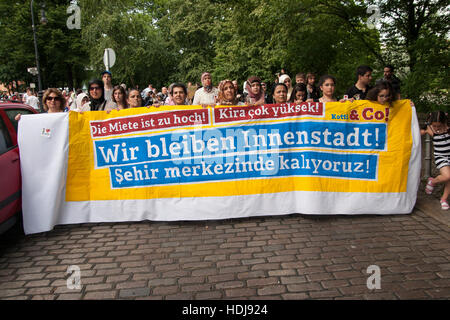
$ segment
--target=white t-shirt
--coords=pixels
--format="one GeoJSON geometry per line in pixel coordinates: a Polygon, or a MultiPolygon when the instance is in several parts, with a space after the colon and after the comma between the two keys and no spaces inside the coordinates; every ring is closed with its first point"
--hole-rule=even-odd
{"type": "Polygon", "coordinates": [[[217,88],[213,87],[211,91],[208,93],[205,91],[203,87],[199,89],[195,92],[195,93],[192,105],[204,105],[202,104],[209,105],[215,105],[215,97],[217,97],[219,92],[217,88]]]}
{"type": "Polygon", "coordinates": [[[105,88],[104,92],[104,96],[105,100],[109,102],[110,101],[112,101],[112,98],[113,88],[109,90],[105,88]]]}
{"type": "Polygon", "coordinates": [[[36,96],[32,95],[28,96],[26,103],[27,104],[33,107],[34,109],[39,110],[39,100],[36,96]]]}

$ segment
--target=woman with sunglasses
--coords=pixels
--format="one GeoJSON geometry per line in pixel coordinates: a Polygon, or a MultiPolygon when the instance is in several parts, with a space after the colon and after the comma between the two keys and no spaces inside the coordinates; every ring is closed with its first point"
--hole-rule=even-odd
{"type": "Polygon", "coordinates": [[[97,111],[104,110],[107,102],[104,96],[104,85],[102,81],[98,79],[95,79],[90,82],[88,87],[89,91],[88,93],[90,100],[89,104],[91,112],[92,111],[97,111]]]}
{"type": "Polygon", "coordinates": [[[65,104],[66,100],[60,90],[59,90],[55,88],[50,88],[45,91],[45,92],[43,96],[43,109],[48,113],[64,112],[65,104]]]}
{"type": "MultiPolygon", "coordinates": [[[[60,90],[59,90],[55,88],[50,88],[45,91],[45,92],[43,96],[43,108],[45,111],[45,113],[51,113],[64,112],[65,105],[65,101],[66,101],[60,90]]],[[[16,115],[15,120],[19,121],[21,117],[20,113],[16,115]]]]}
{"type": "Polygon", "coordinates": [[[105,95],[104,85],[102,81],[98,79],[96,79],[89,82],[88,90],[89,102],[85,104],[80,108],[76,111],[80,112],[91,111],[111,111],[111,109],[115,109],[118,107],[114,102],[105,100],[105,95]]]}

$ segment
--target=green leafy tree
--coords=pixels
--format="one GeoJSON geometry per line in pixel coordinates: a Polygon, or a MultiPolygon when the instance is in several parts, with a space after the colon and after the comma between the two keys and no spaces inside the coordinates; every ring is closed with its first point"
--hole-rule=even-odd
{"type": "Polygon", "coordinates": [[[81,1],[82,11],[82,33],[83,39],[89,48],[89,62],[94,71],[94,76],[99,77],[101,72],[105,67],[103,63],[103,56],[105,48],[112,48],[116,54],[116,63],[111,69],[114,83],[125,83],[134,87],[138,86],[141,88],[151,83],[156,86],[161,86],[166,84],[170,74],[174,73],[174,58],[170,51],[161,29],[155,26],[155,18],[160,12],[160,7],[147,1],[119,1],[115,2],[105,1],[81,1]]]}
{"type": "Polygon", "coordinates": [[[448,1],[436,0],[399,0],[381,1],[370,1],[379,6],[382,18],[381,22],[382,38],[385,47],[383,51],[384,60],[398,67],[403,83],[402,94],[412,99],[421,112],[433,109],[447,109],[450,103],[449,90],[450,86],[450,76],[449,72],[450,56],[449,48],[450,16],[448,1]]]}
{"type": "MultiPolygon", "coordinates": [[[[84,67],[87,57],[86,48],[82,42],[80,30],[69,30],[66,25],[67,15],[66,10],[68,5],[67,1],[47,0],[45,8],[47,24],[40,24],[40,1],[35,1],[34,10],[37,40],[41,69],[41,76],[44,88],[51,87],[74,87],[80,85],[85,75],[84,67]]],[[[37,80],[27,72],[27,68],[36,66],[33,36],[31,21],[30,0],[24,4],[11,0],[5,0],[0,3],[0,34],[2,34],[2,45],[0,49],[0,55],[2,63],[0,67],[0,81],[8,83],[14,80],[20,80],[28,83],[37,80]]]]}
{"type": "Polygon", "coordinates": [[[356,5],[354,1],[322,1],[294,0],[272,1],[251,0],[247,1],[231,1],[226,3],[233,9],[224,11],[223,26],[216,28],[217,36],[215,64],[215,72],[220,79],[229,76],[243,81],[250,75],[259,75],[267,81],[274,81],[276,71],[285,68],[294,80],[295,73],[313,71],[319,76],[326,73],[334,74],[338,80],[338,94],[342,94],[355,81],[354,76],[356,67],[361,64],[375,64],[381,57],[379,35],[376,30],[370,30],[363,21],[365,10],[361,5],[356,5]]]}
{"type": "Polygon", "coordinates": [[[222,26],[222,16],[221,11],[222,5],[206,0],[169,0],[164,3],[161,9],[163,13],[157,23],[163,34],[169,51],[173,53],[175,66],[175,72],[170,76],[171,81],[193,81],[198,82],[202,73],[206,71],[214,72],[215,66],[213,62],[215,55],[216,36],[214,30],[222,26]]]}

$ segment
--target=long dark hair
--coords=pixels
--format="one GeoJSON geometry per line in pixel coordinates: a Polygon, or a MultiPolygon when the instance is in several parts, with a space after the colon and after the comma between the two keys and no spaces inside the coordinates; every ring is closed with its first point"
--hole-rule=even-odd
{"type": "Polygon", "coordinates": [[[305,96],[303,100],[303,102],[306,101],[307,93],[307,89],[306,85],[302,83],[299,83],[295,85],[290,97],[289,101],[287,102],[294,102],[296,98],[296,93],[299,92],[305,92],[305,96]]]}
{"type": "Polygon", "coordinates": [[[327,79],[329,79],[333,80],[333,81],[336,86],[336,79],[335,77],[331,75],[325,74],[326,75],[322,75],[319,80],[318,86],[321,87],[327,79]]]}
{"type": "Polygon", "coordinates": [[[287,86],[283,83],[278,83],[274,85],[272,89],[272,96],[274,95],[275,91],[278,86],[284,86],[286,90],[287,93],[288,91],[288,90],[287,86]]]}
{"type": "Polygon", "coordinates": [[[389,92],[389,103],[391,103],[396,100],[396,96],[391,84],[389,81],[382,80],[377,83],[373,88],[369,90],[367,94],[366,99],[372,101],[377,101],[379,92],[383,90],[388,90],[389,92]]]}
{"type": "Polygon", "coordinates": [[[121,104],[126,108],[128,107],[127,100],[127,94],[125,90],[122,86],[115,86],[112,93],[112,100],[113,102],[118,103],[119,102],[115,99],[114,94],[117,90],[121,92],[122,94],[122,101],[120,101],[121,104]]]}
{"type": "Polygon", "coordinates": [[[447,125],[448,119],[448,114],[442,111],[436,111],[434,112],[429,113],[427,120],[427,124],[430,125],[432,124],[430,123],[436,122],[443,123],[441,124],[447,125]]]}

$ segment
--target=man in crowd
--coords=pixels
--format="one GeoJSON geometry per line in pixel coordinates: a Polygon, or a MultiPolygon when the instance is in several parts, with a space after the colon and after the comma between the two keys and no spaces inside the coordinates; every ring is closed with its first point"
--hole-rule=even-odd
{"type": "Polygon", "coordinates": [[[102,79],[104,86],[104,97],[107,102],[112,101],[112,94],[113,90],[112,81],[112,75],[110,71],[104,71],[102,74],[102,79]]]}
{"type": "Polygon", "coordinates": [[[194,97],[193,101],[193,105],[214,105],[215,103],[215,99],[218,95],[218,89],[212,86],[212,82],[211,75],[209,72],[204,72],[201,77],[201,80],[203,87],[202,87],[196,91],[194,97]]]}
{"type": "Polygon", "coordinates": [[[36,96],[35,92],[30,89],[27,89],[27,99],[25,103],[33,107],[34,109],[39,110],[39,100],[36,96]]]}
{"type": "Polygon", "coordinates": [[[352,87],[348,89],[346,94],[348,97],[348,99],[365,100],[367,93],[371,88],[370,85],[372,78],[372,68],[366,65],[362,65],[357,68],[356,77],[357,75],[357,82],[352,87]]]}
{"type": "Polygon", "coordinates": [[[401,81],[394,74],[394,67],[391,65],[386,65],[383,70],[384,72],[384,77],[380,79],[377,80],[377,83],[382,81],[384,80],[390,82],[392,86],[394,93],[397,97],[397,99],[400,99],[400,91],[401,81]]]}
{"type": "Polygon", "coordinates": [[[187,104],[186,100],[187,96],[187,89],[185,85],[180,83],[174,83],[171,87],[171,91],[170,93],[172,97],[172,100],[174,105],[185,105],[187,104]]]}
{"type": "Polygon", "coordinates": [[[162,87],[161,92],[158,93],[157,96],[161,103],[164,104],[168,96],[168,91],[167,87],[162,87]]]}
{"type": "Polygon", "coordinates": [[[147,88],[146,88],[141,92],[141,96],[143,97],[144,101],[145,99],[148,95],[149,92],[153,92],[153,89],[152,84],[149,84],[147,88]]]}
{"type": "Polygon", "coordinates": [[[309,72],[306,77],[307,96],[307,100],[312,99],[312,100],[316,100],[319,99],[320,95],[319,91],[315,84],[315,81],[316,77],[314,73],[310,72],[309,72]]]}
{"type": "Polygon", "coordinates": [[[28,104],[27,102],[28,98],[31,94],[31,88],[27,87],[26,90],[26,91],[23,95],[22,100],[23,98],[23,103],[28,104]]]}

